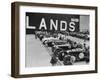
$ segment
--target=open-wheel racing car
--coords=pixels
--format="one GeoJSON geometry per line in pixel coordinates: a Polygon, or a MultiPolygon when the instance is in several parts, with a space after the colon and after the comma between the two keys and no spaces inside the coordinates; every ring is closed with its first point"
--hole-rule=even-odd
{"type": "MultiPolygon", "coordinates": [[[[78,46],[73,46],[73,45],[68,43],[64,43],[60,44],[61,42],[58,44],[59,43],[55,43],[57,44],[52,47],[53,55],[54,53],[56,57],[57,56],[59,60],[63,62],[64,65],[70,65],[76,63],[74,62],[82,61],[86,61],[87,64],[89,61],[89,48],[83,49],[85,48],[81,48],[83,47],[79,44],[76,45],[78,46]]],[[[76,43],[75,42],[75,44],[76,44],[76,43]]]]}

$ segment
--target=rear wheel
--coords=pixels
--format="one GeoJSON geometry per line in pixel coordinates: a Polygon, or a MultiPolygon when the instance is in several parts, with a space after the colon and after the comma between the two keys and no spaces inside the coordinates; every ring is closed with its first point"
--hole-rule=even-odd
{"type": "Polygon", "coordinates": [[[70,65],[74,64],[75,60],[76,60],[75,56],[67,55],[66,55],[63,60],[63,64],[66,65],[70,65]]]}

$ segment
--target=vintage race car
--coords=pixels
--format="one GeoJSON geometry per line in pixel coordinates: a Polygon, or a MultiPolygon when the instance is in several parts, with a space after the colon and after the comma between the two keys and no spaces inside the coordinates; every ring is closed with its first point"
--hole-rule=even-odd
{"type": "Polygon", "coordinates": [[[47,38],[43,38],[42,41],[43,44],[46,45],[49,43],[51,43],[55,40],[58,40],[58,38],[50,37],[45,37],[47,38]]]}
{"type": "Polygon", "coordinates": [[[54,43],[54,46],[52,47],[52,51],[57,57],[58,55],[61,51],[65,51],[71,49],[71,45],[65,42],[60,42],[62,43],[56,43],[56,46],[54,43]]]}
{"type": "Polygon", "coordinates": [[[70,36],[76,37],[82,39],[89,40],[90,39],[89,34],[84,33],[80,32],[78,33],[76,32],[72,32],[71,31],[70,36]]]}
{"type": "Polygon", "coordinates": [[[64,44],[60,45],[62,44],[58,45],[56,45],[52,47],[52,49],[53,53],[57,56],[60,61],[63,61],[63,64],[66,65],[73,64],[75,62],[80,61],[84,61],[89,62],[89,49],[85,50],[81,47],[80,46],[74,47],[73,46],[73,45],[66,43],[64,44]]]}
{"type": "Polygon", "coordinates": [[[87,64],[89,61],[89,51],[87,49],[87,51],[83,49],[79,48],[75,48],[77,49],[73,49],[65,51],[61,51],[58,55],[59,60],[64,62],[62,63],[65,65],[70,65],[75,63],[73,62],[82,61],[86,61],[87,64]]]}
{"type": "Polygon", "coordinates": [[[59,42],[55,42],[53,47],[52,48],[52,52],[53,50],[54,54],[58,54],[60,50],[61,51],[64,51],[77,48],[82,48],[82,45],[80,44],[76,44],[78,43],[73,44],[72,42],[64,41],[57,41],[59,42]]]}

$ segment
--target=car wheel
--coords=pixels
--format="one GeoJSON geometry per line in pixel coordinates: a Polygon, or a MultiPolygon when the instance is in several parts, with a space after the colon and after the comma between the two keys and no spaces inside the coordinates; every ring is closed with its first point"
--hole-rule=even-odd
{"type": "Polygon", "coordinates": [[[73,64],[72,61],[71,55],[66,55],[63,60],[63,64],[66,65],[72,65],[73,64]]]}
{"type": "Polygon", "coordinates": [[[58,55],[62,50],[63,49],[61,49],[56,49],[55,51],[54,49],[54,53],[57,57],[58,55]]]}
{"type": "Polygon", "coordinates": [[[58,55],[58,59],[61,61],[63,61],[64,57],[66,53],[64,51],[60,51],[58,55]]]}
{"type": "Polygon", "coordinates": [[[72,55],[70,60],[71,64],[74,64],[75,60],[76,62],[76,57],[72,55]]]}

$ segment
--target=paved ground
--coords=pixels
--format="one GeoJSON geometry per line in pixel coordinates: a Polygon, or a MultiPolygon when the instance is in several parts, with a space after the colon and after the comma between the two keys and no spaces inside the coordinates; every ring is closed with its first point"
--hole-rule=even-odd
{"type": "MultiPolygon", "coordinates": [[[[38,67],[47,66],[51,66],[50,60],[51,58],[52,53],[50,49],[43,46],[40,40],[39,39],[35,39],[35,36],[33,35],[26,35],[26,44],[25,42],[26,46],[26,67],[38,67]]],[[[74,38],[70,36],[67,37],[72,40],[77,41],[82,44],[84,41],[85,40],[79,39],[74,37],[74,38]]],[[[84,62],[85,61],[81,62],[74,63],[74,65],[78,65],[87,64],[84,62]]],[[[62,65],[62,62],[58,62],[57,65],[62,65]]],[[[86,41],[86,44],[89,45],[89,41],[86,41]]]]}
{"type": "Polygon", "coordinates": [[[26,67],[38,67],[47,66],[51,66],[50,61],[51,58],[49,54],[48,55],[48,51],[47,53],[46,50],[38,39],[35,39],[34,35],[27,35],[26,38],[26,67]]]}

